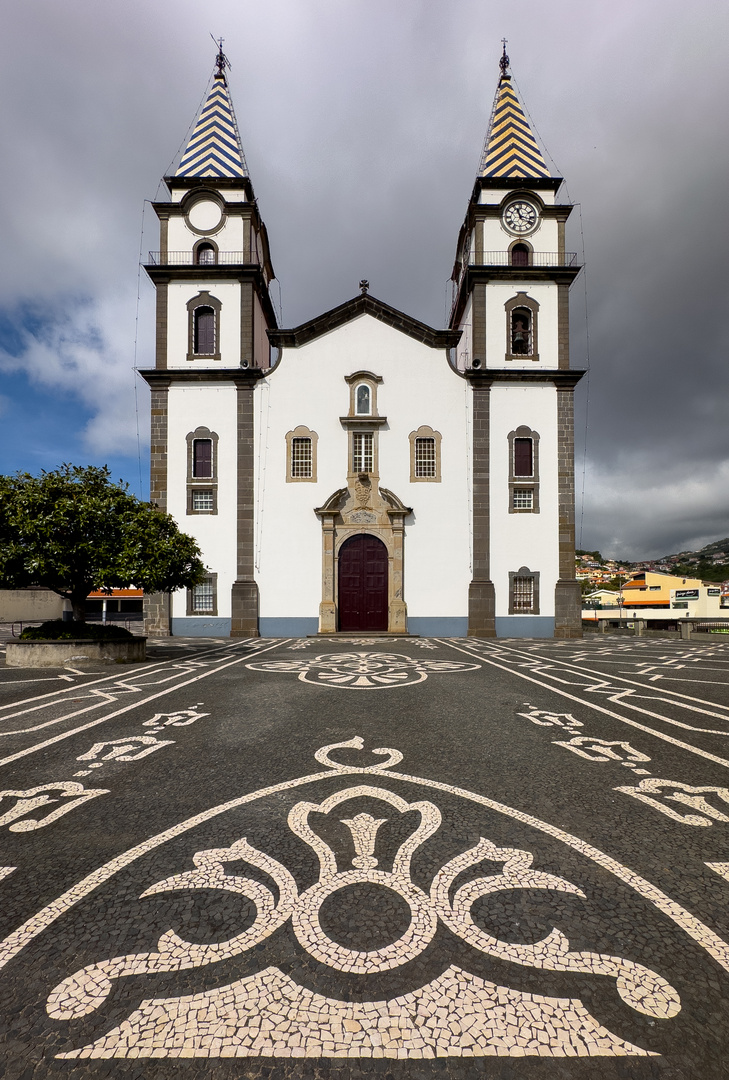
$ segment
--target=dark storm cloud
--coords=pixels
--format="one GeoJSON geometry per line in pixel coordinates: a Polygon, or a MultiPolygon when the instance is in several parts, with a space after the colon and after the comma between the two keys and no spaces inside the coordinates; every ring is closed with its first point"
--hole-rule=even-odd
{"type": "MultiPolygon", "coordinates": [[[[593,3],[490,0],[276,0],[210,0],[202,26],[199,6],[187,0],[100,5],[86,0],[31,0],[7,13],[0,78],[5,108],[0,128],[7,168],[0,217],[6,255],[0,266],[0,307],[23,341],[19,357],[3,361],[46,386],[73,390],[95,415],[86,433],[89,447],[131,448],[135,440],[132,381],[140,212],[183,140],[212,70],[214,53],[207,31],[223,34],[232,65],[231,86],[252,178],[269,232],[282,293],[284,323],[297,324],[355,294],[360,277],[369,277],[375,295],[434,325],[443,325],[450,299],[448,282],[457,234],[474,178],[497,79],[501,36],[508,37],[513,71],[539,135],[581,206],[586,250],[591,368],[583,544],[638,557],[729,534],[729,428],[724,419],[729,392],[725,184],[729,153],[723,133],[728,77],[724,54],[729,15],[715,0],[593,3]]],[[[583,282],[573,287],[573,365],[581,366],[587,354],[583,282]]],[[[138,359],[147,365],[153,356],[151,290],[143,281],[138,359]]],[[[144,249],[157,247],[153,215],[147,212],[144,249]]],[[[570,246],[581,251],[580,217],[574,211],[570,246]]],[[[578,492],[584,464],[579,448],[578,492]]]]}

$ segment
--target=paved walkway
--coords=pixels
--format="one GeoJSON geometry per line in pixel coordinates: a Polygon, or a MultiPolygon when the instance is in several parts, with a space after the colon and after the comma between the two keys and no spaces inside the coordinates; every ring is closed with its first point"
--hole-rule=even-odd
{"type": "Polygon", "coordinates": [[[362,638],[348,641],[312,639],[249,641],[171,639],[150,644],[148,664],[123,669],[94,666],[37,672],[0,668],[0,1036],[6,1077],[112,1077],[431,1078],[725,1078],[729,1024],[729,642],[684,643],[608,637],[575,642],[362,638]]]}

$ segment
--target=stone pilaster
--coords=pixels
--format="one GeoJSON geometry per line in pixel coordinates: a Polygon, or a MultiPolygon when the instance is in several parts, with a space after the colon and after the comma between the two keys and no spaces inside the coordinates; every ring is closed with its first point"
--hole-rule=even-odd
{"type": "Polygon", "coordinates": [[[241,308],[240,313],[241,338],[240,361],[242,367],[251,367],[254,363],[254,299],[253,285],[249,281],[241,280],[240,285],[241,308]]]}
{"type": "Polygon", "coordinates": [[[231,637],[258,637],[258,621],[259,601],[258,588],[254,575],[254,381],[237,383],[237,578],[232,587],[231,600],[231,637]]]}
{"type": "Polygon", "coordinates": [[[476,377],[471,379],[473,410],[473,527],[473,560],[472,579],[469,588],[468,636],[495,637],[495,592],[490,574],[490,382],[476,377]]]}
{"type": "Polygon", "coordinates": [[[575,580],[575,495],[574,472],[574,412],[573,391],[572,387],[557,387],[558,453],[559,544],[559,579],[555,588],[555,638],[582,638],[581,603],[580,583],[575,580]]]}
{"type": "MultiPolygon", "coordinates": [[[[151,447],[150,476],[150,502],[154,503],[164,513],[167,509],[167,464],[168,442],[168,403],[169,385],[158,385],[151,390],[151,447]]],[[[170,635],[170,596],[167,592],[144,596],[144,610],[145,632],[152,637],[165,637],[170,635]]]]}
{"type": "Polygon", "coordinates": [[[157,369],[167,369],[167,362],[168,333],[167,329],[168,307],[168,280],[158,280],[156,284],[156,365],[157,369]]]}

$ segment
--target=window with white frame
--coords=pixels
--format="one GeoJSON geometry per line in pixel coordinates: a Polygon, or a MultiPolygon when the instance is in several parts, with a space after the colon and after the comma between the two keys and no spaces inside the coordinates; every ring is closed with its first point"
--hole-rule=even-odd
{"type": "Polygon", "coordinates": [[[200,513],[206,512],[209,513],[214,510],[214,494],[212,489],[208,488],[192,489],[192,511],[200,513]]]}
{"type": "Polygon", "coordinates": [[[294,437],[291,441],[291,476],[295,479],[306,479],[311,478],[312,472],[312,441],[310,437],[294,437]]]}
{"type": "Polygon", "coordinates": [[[208,574],[201,583],[188,590],[187,614],[191,616],[200,615],[217,615],[217,574],[208,574]]]}
{"type": "Polygon", "coordinates": [[[441,482],[441,433],[426,425],[422,425],[416,430],[411,432],[409,436],[410,446],[410,482],[441,482]]]}
{"type": "Polygon", "coordinates": [[[513,509],[531,510],[533,508],[534,494],[533,489],[529,488],[515,488],[513,490],[513,509]]]}
{"type": "Polygon", "coordinates": [[[415,476],[420,479],[425,478],[433,478],[436,474],[436,442],[434,437],[416,437],[415,442],[415,476]]]}
{"type": "Polygon", "coordinates": [[[373,436],[373,432],[366,432],[354,431],[352,437],[353,456],[352,467],[354,473],[370,473],[374,471],[373,436]]]}
{"type": "Polygon", "coordinates": [[[286,482],[317,482],[317,450],[318,434],[302,424],[286,434],[286,482]]]}

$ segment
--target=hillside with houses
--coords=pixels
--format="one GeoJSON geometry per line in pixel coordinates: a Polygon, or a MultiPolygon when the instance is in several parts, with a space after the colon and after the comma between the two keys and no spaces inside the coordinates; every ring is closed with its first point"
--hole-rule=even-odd
{"type": "Polygon", "coordinates": [[[646,571],[700,579],[707,582],[720,582],[729,580],[729,538],[709,543],[697,551],[686,550],[653,560],[633,561],[603,558],[599,551],[578,550],[576,554],[576,576],[583,586],[583,593],[599,588],[619,590],[627,578],[640,571],[646,571]]]}

